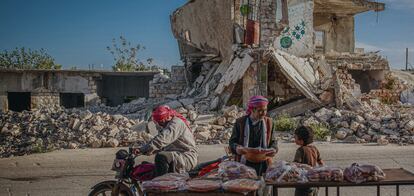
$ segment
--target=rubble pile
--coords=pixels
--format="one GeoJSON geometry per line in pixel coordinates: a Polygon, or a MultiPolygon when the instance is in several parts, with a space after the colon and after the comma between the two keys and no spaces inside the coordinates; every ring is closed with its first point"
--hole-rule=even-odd
{"type": "Polygon", "coordinates": [[[389,70],[389,68],[388,61],[383,57],[379,55],[375,52],[363,53],[342,53],[331,51],[326,54],[326,57],[327,63],[333,66],[340,67],[346,67],[347,69],[356,70],[371,70],[375,69],[380,70],[389,70]]]}
{"type": "Polygon", "coordinates": [[[389,143],[406,144],[414,144],[414,107],[394,106],[389,106],[376,99],[373,99],[368,102],[364,101],[360,110],[345,110],[333,108],[323,108],[314,113],[308,114],[302,117],[302,124],[307,125],[318,123],[328,123],[333,136],[340,141],[354,143],[376,142],[381,145],[385,145],[389,143]]]}
{"type": "MultiPolygon", "coordinates": [[[[244,111],[236,106],[230,106],[222,109],[220,113],[207,115],[200,115],[195,119],[189,116],[192,123],[192,129],[196,139],[196,142],[202,144],[215,144],[228,143],[232,132],[233,126],[237,119],[245,115],[245,111],[244,111]]],[[[190,114],[195,114],[195,111],[189,111],[190,114]]]]}
{"type": "Polygon", "coordinates": [[[395,104],[399,102],[401,97],[401,93],[406,90],[408,89],[408,85],[403,83],[405,82],[400,80],[391,73],[388,73],[385,77],[385,78],[381,83],[379,89],[375,89],[370,91],[364,98],[377,98],[381,100],[383,102],[391,104],[395,104]]]}
{"type": "Polygon", "coordinates": [[[144,123],[131,120],[121,115],[110,115],[102,112],[94,113],[87,110],[70,109],[68,110],[57,107],[55,108],[44,108],[37,110],[19,112],[7,112],[2,114],[0,120],[0,157],[7,157],[15,155],[23,155],[38,152],[43,152],[65,148],[72,149],[90,147],[94,148],[107,147],[128,146],[129,143],[149,140],[152,137],[144,131],[135,131],[141,129],[146,129],[141,125],[144,123]]]}

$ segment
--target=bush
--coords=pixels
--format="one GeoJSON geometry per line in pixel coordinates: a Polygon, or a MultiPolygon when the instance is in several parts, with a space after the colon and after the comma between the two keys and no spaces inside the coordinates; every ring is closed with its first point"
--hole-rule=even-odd
{"type": "Polygon", "coordinates": [[[327,136],[330,136],[331,134],[330,130],[328,125],[323,123],[319,123],[315,124],[311,124],[310,127],[312,130],[314,134],[314,139],[319,140],[325,140],[327,136]]]}
{"type": "Polygon", "coordinates": [[[282,116],[278,116],[275,120],[275,127],[276,131],[283,131],[281,132],[291,131],[295,130],[297,126],[297,124],[296,120],[291,117],[287,115],[280,115],[282,116]]]}
{"type": "Polygon", "coordinates": [[[10,51],[5,50],[0,52],[0,69],[61,69],[62,66],[58,64],[55,64],[54,59],[47,53],[45,49],[35,50],[27,49],[23,47],[21,48],[15,48],[14,50],[10,51]]]}

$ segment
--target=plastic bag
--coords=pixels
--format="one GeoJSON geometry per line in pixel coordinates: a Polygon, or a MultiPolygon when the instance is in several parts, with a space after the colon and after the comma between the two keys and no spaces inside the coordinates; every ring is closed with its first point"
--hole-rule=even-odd
{"type": "Polygon", "coordinates": [[[244,193],[249,193],[249,192],[258,190],[261,184],[261,182],[256,180],[248,179],[234,179],[236,180],[231,180],[226,182],[222,185],[224,190],[233,192],[244,193]]]}
{"type": "Polygon", "coordinates": [[[365,164],[366,165],[355,163],[354,163],[349,167],[347,167],[344,171],[344,178],[348,181],[356,183],[359,183],[373,181],[379,181],[384,180],[386,176],[382,169],[375,165],[371,165],[365,164]]]}
{"type": "Polygon", "coordinates": [[[218,175],[219,177],[227,180],[228,179],[239,179],[243,178],[252,179],[257,179],[258,177],[255,170],[252,168],[238,162],[232,161],[225,161],[227,162],[222,162],[219,166],[218,175]]]}
{"type": "Polygon", "coordinates": [[[343,170],[337,167],[323,166],[324,167],[320,167],[312,169],[307,172],[307,177],[310,182],[332,182],[330,181],[338,182],[342,182],[344,178],[343,171],[343,170]]]}
{"type": "Polygon", "coordinates": [[[195,179],[187,182],[186,188],[188,191],[199,192],[206,192],[219,190],[221,188],[221,184],[222,184],[221,180],[207,180],[199,179],[195,179]]]}
{"type": "Polygon", "coordinates": [[[142,186],[145,191],[162,192],[167,192],[181,190],[185,187],[185,181],[144,181],[142,184],[142,186]]]}
{"type": "Polygon", "coordinates": [[[189,173],[168,173],[166,174],[155,178],[151,181],[186,181],[190,179],[189,175],[187,174],[189,173]]]}
{"type": "Polygon", "coordinates": [[[265,181],[268,182],[272,183],[281,182],[308,182],[307,176],[306,175],[308,171],[312,169],[313,168],[308,165],[302,164],[291,162],[293,163],[289,163],[285,161],[279,161],[277,162],[267,169],[265,176],[265,181]]]}

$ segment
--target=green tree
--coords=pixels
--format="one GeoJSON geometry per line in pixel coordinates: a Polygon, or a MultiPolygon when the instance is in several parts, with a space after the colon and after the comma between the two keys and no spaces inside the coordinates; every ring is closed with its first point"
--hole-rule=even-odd
{"type": "Polygon", "coordinates": [[[113,71],[143,71],[154,70],[158,69],[158,66],[153,64],[154,60],[153,58],[148,58],[145,63],[138,58],[138,53],[146,48],[140,44],[132,45],[131,42],[127,41],[125,37],[120,36],[118,40],[114,38],[112,41],[112,46],[108,46],[107,49],[112,55],[116,65],[112,66],[113,71]]]}
{"type": "Polygon", "coordinates": [[[47,53],[45,49],[35,50],[27,49],[23,47],[19,48],[15,48],[14,50],[10,51],[5,50],[0,52],[0,68],[5,69],[61,69],[62,66],[54,63],[54,59],[47,53]]]}

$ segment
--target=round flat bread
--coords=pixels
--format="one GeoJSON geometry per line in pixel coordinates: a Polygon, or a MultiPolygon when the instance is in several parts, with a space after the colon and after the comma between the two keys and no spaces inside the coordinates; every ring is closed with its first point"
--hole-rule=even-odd
{"type": "Polygon", "coordinates": [[[155,178],[151,181],[187,181],[189,179],[189,175],[185,173],[184,174],[176,173],[168,173],[166,174],[155,178]]]}
{"type": "Polygon", "coordinates": [[[144,190],[161,191],[171,191],[176,190],[183,186],[185,182],[181,181],[146,181],[142,183],[144,190]]]}
{"type": "Polygon", "coordinates": [[[198,179],[196,180],[191,180],[187,182],[187,186],[189,191],[198,192],[206,192],[213,191],[217,190],[221,188],[221,181],[209,180],[202,180],[198,179]]]}
{"type": "Polygon", "coordinates": [[[260,181],[253,180],[249,179],[234,179],[236,180],[231,180],[224,183],[223,185],[223,189],[227,191],[242,193],[246,193],[248,192],[255,191],[259,188],[260,184],[260,181]]]}

